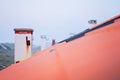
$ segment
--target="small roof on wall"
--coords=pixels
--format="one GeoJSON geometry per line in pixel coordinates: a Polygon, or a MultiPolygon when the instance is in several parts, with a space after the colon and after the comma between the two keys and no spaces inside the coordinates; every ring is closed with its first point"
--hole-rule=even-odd
{"type": "Polygon", "coordinates": [[[33,29],[29,28],[14,28],[15,34],[33,34],[33,29]]]}

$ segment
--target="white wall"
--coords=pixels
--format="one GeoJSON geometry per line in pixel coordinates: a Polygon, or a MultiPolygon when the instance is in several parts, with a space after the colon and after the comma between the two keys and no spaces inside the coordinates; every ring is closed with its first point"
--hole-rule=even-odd
{"type": "Polygon", "coordinates": [[[15,34],[15,58],[14,58],[16,63],[16,61],[19,61],[23,60],[31,56],[31,48],[32,42],[32,38],[31,34],[15,34]],[[27,35],[28,39],[29,41],[30,39],[30,44],[29,49],[27,52],[26,38],[27,35]]]}

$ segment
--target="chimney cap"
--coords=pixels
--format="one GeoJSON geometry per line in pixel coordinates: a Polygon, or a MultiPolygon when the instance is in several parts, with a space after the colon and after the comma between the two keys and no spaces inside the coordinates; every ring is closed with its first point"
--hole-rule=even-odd
{"type": "Polygon", "coordinates": [[[33,34],[33,29],[29,28],[14,28],[15,34],[33,34]]]}
{"type": "Polygon", "coordinates": [[[89,20],[88,23],[91,24],[97,24],[97,20],[89,20]]]}
{"type": "Polygon", "coordinates": [[[15,33],[17,31],[27,32],[28,31],[33,32],[33,29],[29,28],[14,28],[15,33]]]}

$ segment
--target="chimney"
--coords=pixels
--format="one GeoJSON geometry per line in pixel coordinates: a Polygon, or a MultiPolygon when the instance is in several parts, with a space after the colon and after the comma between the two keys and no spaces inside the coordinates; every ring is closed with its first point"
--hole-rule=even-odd
{"type": "Polygon", "coordinates": [[[89,29],[90,27],[90,29],[94,27],[97,23],[97,20],[89,20],[88,22],[90,25],[89,29]]]}
{"type": "Polygon", "coordinates": [[[17,63],[26,59],[30,57],[31,57],[31,53],[33,52],[31,52],[32,46],[32,42],[33,38],[32,33],[33,35],[33,29],[27,28],[16,28],[14,29],[15,33],[15,49],[14,58],[14,62],[17,63]]]}
{"type": "Polygon", "coordinates": [[[52,41],[52,46],[56,44],[56,42],[54,38],[52,41]]]}

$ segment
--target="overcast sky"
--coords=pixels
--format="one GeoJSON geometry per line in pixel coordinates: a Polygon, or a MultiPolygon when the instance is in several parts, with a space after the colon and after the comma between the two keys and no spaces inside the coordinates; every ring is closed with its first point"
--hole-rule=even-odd
{"type": "Polygon", "coordinates": [[[89,27],[88,22],[88,20],[93,19],[97,19],[98,23],[110,18],[120,13],[120,0],[0,0],[0,43],[3,42],[14,42],[14,33],[13,29],[16,28],[30,28],[34,29],[34,44],[39,44],[40,39],[40,35],[47,35],[47,37],[51,39],[55,39],[58,41],[60,41],[70,36],[69,34],[72,33],[78,33],[85,29],[89,27]]]}

